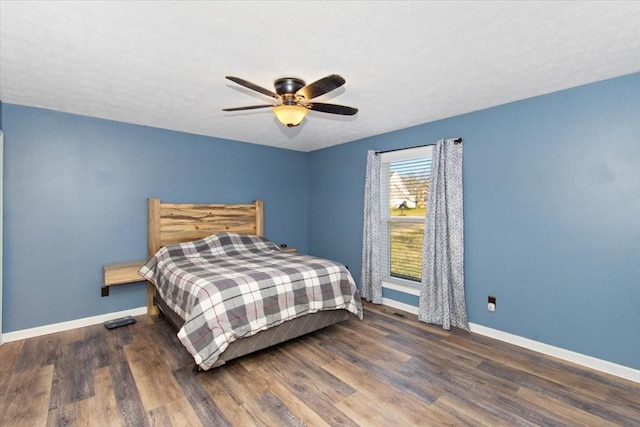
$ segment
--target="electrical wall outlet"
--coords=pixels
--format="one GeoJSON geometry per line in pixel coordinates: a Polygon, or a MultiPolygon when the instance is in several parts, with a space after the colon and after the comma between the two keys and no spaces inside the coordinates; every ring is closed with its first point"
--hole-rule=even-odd
{"type": "Polygon", "coordinates": [[[490,312],[494,312],[496,309],[496,297],[494,296],[488,296],[488,306],[487,304],[488,309],[490,312]]]}

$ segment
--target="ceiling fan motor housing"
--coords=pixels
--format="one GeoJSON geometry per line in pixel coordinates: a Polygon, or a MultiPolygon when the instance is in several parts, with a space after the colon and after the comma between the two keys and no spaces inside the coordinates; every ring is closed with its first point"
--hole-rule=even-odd
{"type": "Polygon", "coordinates": [[[276,79],[274,85],[277,94],[282,96],[288,94],[295,94],[299,90],[307,84],[302,80],[297,78],[288,77],[276,79]]]}

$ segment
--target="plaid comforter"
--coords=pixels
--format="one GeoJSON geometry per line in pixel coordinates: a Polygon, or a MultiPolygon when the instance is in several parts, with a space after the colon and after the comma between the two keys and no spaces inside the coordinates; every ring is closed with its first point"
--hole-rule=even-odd
{"type": "Polygon", "coordinates": [[[237,338],[246,337],[299,316],[323,310],[345,309],[362,319],[362,306],[354,280],[345,266],[325,259],[283,252],[273,243],[258,236],[221,233],[196,241],[167,246],[161,249],[140,268],[139,273],[154,284],[164,301],[186,321],[178,333],[178,338],[193,356],[196,363],[204,369],[212,367],[222,352],[237,338]]]}

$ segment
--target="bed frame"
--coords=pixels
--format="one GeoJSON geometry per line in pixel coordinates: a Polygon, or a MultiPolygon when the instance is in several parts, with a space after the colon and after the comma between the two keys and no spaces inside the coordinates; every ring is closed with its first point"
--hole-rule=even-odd
{"type": "MultiPolygon", "coordinates": [[[[251,204],[167,204],[156,198],[148,198],[148,254],[152,257],[162,246],[200,239],[215,233],[226,231],[244,234],[253,234],[264,237],[263,202],[258,200],[251,204]]],[[[236,340],[221,354],[215,366],[219,366],[232,359],[285,341],[347,319],[349,313],[345,310],[330,310],[306,315],[261,332],[250,337],[236,340]]],[[[149,314],[163,314],[175,329],[180,329],[184,322],[156,293],[155,286],[149,281],[147,291],[147,306],[149,314]]],[[[196,365],[194,372],[200,371],[196,365]]]]}

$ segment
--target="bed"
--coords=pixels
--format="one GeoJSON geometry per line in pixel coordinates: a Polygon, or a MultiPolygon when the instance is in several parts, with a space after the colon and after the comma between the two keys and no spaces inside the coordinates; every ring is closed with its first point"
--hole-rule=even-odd
{"type": "Polygon", "coordinates": [[[265,348],[345,320],[351,315],[362,318],[362,305],[353,279],[344,265],[324,259],[279,250],[278,246],[264,238],[262,201],[249,204],[166,204],[155,198],[148,200],[148,242],[149,258],[139,273],[148,280],[148,313],[161,313],[178,331],[178,338],[194,358],[197,370],[208,370],[240,356],[265,348]]]}

